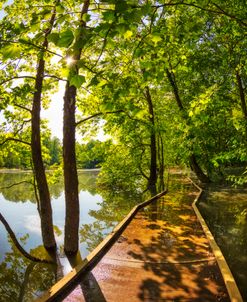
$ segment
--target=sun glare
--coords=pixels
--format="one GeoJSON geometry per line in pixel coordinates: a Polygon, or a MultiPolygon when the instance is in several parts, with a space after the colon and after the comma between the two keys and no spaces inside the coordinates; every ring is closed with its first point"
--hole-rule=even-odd
{"type": "Polygon", "coordinates": [[[71,57],[67,57],[66,59],[67,65],[71,65],[76,61],[71,57]]]}

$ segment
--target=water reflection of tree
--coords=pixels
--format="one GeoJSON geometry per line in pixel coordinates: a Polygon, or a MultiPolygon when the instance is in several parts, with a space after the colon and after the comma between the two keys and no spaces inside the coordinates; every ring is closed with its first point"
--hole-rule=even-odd
{"type": "MultiPolygon", "coordinates": [[[[18,301],[33,301],[35,298],[35,293],[39,293],[44,291],[48,289],[54,282],[54,274],[55,266],[50,264],[36,263],[30,261],[23,256],[14,245],[9,237],[8,240],[11,250],[5,254],[5,258],[0,265],[0,300],[3,301],[15,302],[18,301]]],[[[45,250],[40,246],[30,251],[30,253],[34,254],[42,258],[45,258],[45,250]]],[[[26,236],[21,239],[24,245],[27,237],[26,236]]]]}
{"type": "Polygon", "coordinates": [[[206,191],[203,199],[199,204],[199,208],[203,216],[206,220],[230,267],[245,301],[247,298],[247,293],[246,286],[247,278],[246,274],[247,268],[247,220],[245,216],[245,210],[247,205],[246,200],[246,191],[239,192],[237,189],[226,190],[222,188],[213,187],[206,191]]]}
{"type": "Polygon", "coordinates": [[[32,174],[30,173],[0,173],[0,179],[1,187],[0,191],[5,199],[10,201],[17,202],[25,202],[29,201],[34,203],[36,201],[32,183],[32,174]]]}
{"type": "Polygon", "coordinates": [[[82,224],[80,228],[80,243],[86,242],[88,251],[91,252],[104,238],[107,234],[111,232],[115,225],[121,221],[129,212],[135,205],[141,201],[141,197],[140,194],[134,193],[116,193],[105,190],[102,190],[99,192],[103,199],[103,200],[100,204],[100,210],[90,210],[88,214],[96,220],[91,223],[86,224],[82,224]]]}
{"type": "Polygon", "coordinates": [[[87,191],[93,196],[97,194],[96,180],[98,175],[98,171],[79,171],[78,174],[79,188],[79,192],[82,191],[87,191]]]}
{"type": "MultiPolygon", "coordinates": [[[[25,203],[25,202],[29,201],[36,204],[36,201],[33,184],[32,183],[33,180],[32,173],[0,173],[0,180],[1,186],[0,191],[5,199],[12,202],[21,202],[25,203]]],[[[50,185],[50,192],[52,198],[58,198],[61,194],[63,190],[63,183],[61,179],[58,179],[56,182],[50,185]]]]}
{"type": "MultiPolygon", "coordinates": [[[[29,201],[36,204],[36,200],[34,190],[32,183],[33,179],[32,173],[28,173],[24,172],[20,173],[12,172],[13,173],[0,173],[0,184],[1,182],[0,192],[6,200],[13,202],[25,202],[29,201]]],[[[79,190],[83,190],[88,191],[93,195],[97,194],[96,187],[96,180],[98,173],[97,171],[83,171],[79,173],[79,190]]],[[[49,185],[51,197],[54,198],[59,198],[64,190],[64,186],[62,176],[59,177],[49,185]]],[[[50,175],[52,177],[53,172],[51,170],[48,174],[48,180],[50,175]]]]}

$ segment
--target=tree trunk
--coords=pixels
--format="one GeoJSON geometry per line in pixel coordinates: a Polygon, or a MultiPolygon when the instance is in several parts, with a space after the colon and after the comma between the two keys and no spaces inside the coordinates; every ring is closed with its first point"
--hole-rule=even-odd
{"type": "Polygon", "coordinates": [[[148,104],[150,119],[151,125],[150,144],[150,151],[151,155],[150,162],[150,172],[148,184],[148,187],[151,188],[156,186],[157,178],[157,153],[156,140],[155,125],[155,121],[153,105],[151,95],[148,87],[146,87],[146,97],[148,104]]]}
{"type": "Polygon", "coordinates": [[[49,190],[46,177],[44,164],[43,163],[41,146],[40,127],[40,121],[41,99],[43,84],[45,62],[44,59],[44,53],[48,46],[48,42],[47,38],[50,33],[52,28],[54,24],[56,12],[55,7],[50,21],[50,26],[47,30],[45,34],[43,45],[42,44],[43,49],[39,55],[39,57],[35,82],[35,90],[33,98],[32,109],[31,127],[32,131],[31,138],[31,144],[32,156],[34,172],[37,183],[40,204],[39,205],[40,216],[41,222],[41,227],[43,242],[46,249],[52,250],[56,250],[56,245],[53,227],[52,214],[52,210],[49,190]]]}
{"type": "Polygon", "coordinates": [[[64,172],[65,197],[66,205],[65,232],[65,236],[64,249],[66,253],[71,254],[76,253],[78,249],[79,236],[78,232],[79,228],[79,214],[80,208],[79,208],[78,185],[78,179],[76,163],[75,140],[75,126],[76,92],[76,88],[73,86],[69,86],[69,83],[67,83],[66,88],[64,99],[64,116],[63,139],[63,150],[64,172]]]}
{"type": "Polygon", "coordinates": [[[190,159],[190,166],[192,170],[196,175],[201,182],[204,183],[209,183],[210,181],[210,180],[207,175],[205,175],[198,163],[194,154],[192,154],[189,159],[190,159]]]}
{"type": "Polygon", "coordinates": [[[159,166],[159,190],[162,191],[165,189],[164,178],[164,169],[165,171],[164,162],[164,153],[163,142],[161,134],[159,134],[158,139],[158,148],[159,166]]]}
{"type": "MultiPolygon", "coordinates": [[[[185,115],[186,112],[179,94],[178,88],[176,82],[174,73],[169,71],[169,69],[167,69],[166,72],[168,79],[172,87],[175,98],[175,99],[180,110],[184,115],[185,122],[188,123],[188,119],[187,115],[185,115]]],[[[205,174],[199,165],[197,161],[196,156],[193,151],[191,156],[189,157],[189,161],[191,169],[194,171],[200,181],[204,183],[209,183],[210,181],[209,177],[205,174]]]]}
{"type": "MultiPolygon", "coordinates": [[[[80,212],[78,190],[78,180],[76,160],[75,141],[76,123],[75,119],[76,101],[76,97],[77,91],[75,86],[71,86],[68,80],[66,87],[64,97],[64,106],[63,129],[63,151],[64,173],[65,197],[66,210],[65,227],[65,231],[64,250],[69,255],[73,255],[78,251],[79,239],[79,216],[80,212]]],[[[82,9],[80,19],[79,34],[75,42],[76,45],[83,34],[82,29],[86,27],[86,23],[83,19],[83,17],[88,11],[90,0],[85,0],[82,9]]],[[[80,60],[82,49],[81,48],[74,51],[72,57],[75,62],[80,60]]],[[[74,65],[73,75],[79,75],[78,68],[74,65]]]]}
{"type": "Polygon", "coordinates": [[[241,103],[242,112],[245,120],[245,133],[247,138],[247,109],[245,97],[245,94],[243,86],[241,77],[238,71],[236,73],[236,77],[239,90],[240,97],[241,103]]]}

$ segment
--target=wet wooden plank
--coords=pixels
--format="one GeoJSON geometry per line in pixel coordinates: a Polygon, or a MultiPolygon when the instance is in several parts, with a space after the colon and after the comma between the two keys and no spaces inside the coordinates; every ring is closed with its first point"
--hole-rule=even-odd
{"type": "Polygon", "coordinates": [[[68,294],[66,293],[72,289],[74,285],[80,281],[80,278],[93,268],[107,252],[110,247],[114,244],[117,239],[128,225],[138,211],[162,196],[168,192],[164,191],[143,202],[134,207],[130,212],[114,229],[89,255],[69,273],[59,281],[40,297],[34,301],[39,302],[62,301],[62,298],[68,294]]]}
{"type": "Polygon", "coordinates": [[[199,222],[192,208],[191,204],[198,194],[190,184],[185,182],[183,186],[187,189],[178,193],[171,192],[137,213],[117,241],[104,256],[91,272],[84,276],[76,287],[64,300],[65,302],[78,301],[106,301],[110,302],[123,301],[129,301],[133,302],[144,301],[230,301],[228,293],[221,274],[214,254],[199,222]]]}

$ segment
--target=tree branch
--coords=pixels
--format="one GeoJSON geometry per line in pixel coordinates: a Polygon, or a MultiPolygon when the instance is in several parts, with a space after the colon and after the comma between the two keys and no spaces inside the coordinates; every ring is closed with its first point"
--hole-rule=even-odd
{"type": "Polygon", "coordinates": [[[142,169],[141,164],[143,156],[144,152],[145,154],[145,149],[143,149],[141,153],[141,159],[138,165],[139,170],[142,176],[148,180],[149,182],[149,177],[146,175],[142,169]]]}
{"type": "MultiPolygon", "coordinates": [[[[232,19],[233,19],[244,26],[247,26],[247,23],[235,16],[230,14],[222,9],[220,6],[214,3],[212,3],[218,10],[207,8],[202,7],[193,3],[180,2],[176,2],[172,3],[171,2],[167,3],[159,5],[154,5],[151,7],[158,8],[169,6],[174,6],[181,5],[193,7],[197,8],[203,11],[209,12],[211,13],[224,15],[232,19]]],[[[142,8],[140,7],[135,7],[138,8],[142,8]]]]}
{"type": "Polygon", "coordinates": [[[46,74],[45,76],[44,74],[44,78],[53,78],[58,80],[59,81],[63,81],[67,82],[67,80],[54,75],[50,75],[46,74]]]}
{"type": "Polygon", "coordinates": [[[24,141],[20,139],[14,138],[7,138],[2,142],[0,142],[0,146],[4,145],[6,142],[11,141],[15,141],[26,145],[31,146],[31,143],[24,141]]]}
{"type": "Polygon", "coordinates": [[[219,9],[219,13],[223,14],[231,18],[232,19],[236,20],[236,21],[245,26],[247,26],[247,23],[238,18],[237,17],[230,14],[224,10],[218,5],[216,3],[212,2],[212,6],[213,5],[217,8],[219,9]]]}
{"type": "Polygon", "coordinates": [[[31,76],[15,76],[17,77],[13,77],[5,80],[1,82],[0,81],[0,85],[2,85],[13,80],[17,79],[21,79],[26,78],[35,80],[35,77],[31,76]]]}
{"type": "Polygon", "coordinates": [[[114,111],[104,112],[99,112],[85,118],[77,122],[76,121],[76,126],[77,126],[86,121],[94,118],[101,115],[108,114],[112,114],[117,113],[124,112],[124,110],[118,110],[114,111]]]}
{"type": "Polygon", "coordinates": [[[181,111],[184,111],[184,107],[180,98],[179,91],[178,93],[178,88],[174,74],[171,70],[171,73],[167,67],[166,72],[167,76],[170,83],[172,87],[175,98],[178,106],[181,111]]]}
{"type": "MultiPolygon", "coordinates": [[[[31,113],[32,112],[31,109],[28,108],[24,106],[20,105],[16,103],[13,103],[13,105],[17,107],[25,110],[31,113]]],[[[27,120],[29,121],[25,121],[28,122],[32,120],[27,120]]]]}
{"type": "Polygon", "coordinates": [[[60,57],[63,58],[63,56],[48,49],[41,46],[39,46],[28,41],[22,41],[24,40],[19,41],[15,41],[9,40],[0,39],[0,42],[9,43],[17,43],[15,44],[21,43],[25,45],[28,45],[33,46],[33,47],[49,53],[60,57]]]}
{"type": "Polygon", "coordinates": [[[9,185],[10,186],[0,187],[0,190],[12,188],[13,187],[21,184],[24,183],[32,184],[32,182],[31,181],[27,181],[25,180],[23,181],[9,185]]]}
{"type": "Polygon", "coordinates": [[[98,63],[103,53],[106,46],[107,40],[107,38],[111,30],[114,23],[115,22],[113,22],[107,31],[105,35],[103,43],[102,48],[96,62],[93,67],[97,66],[98,63]]]}

